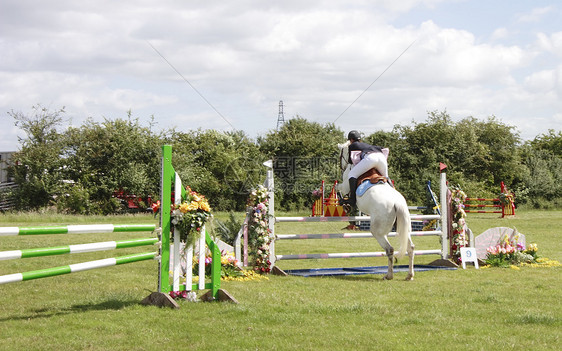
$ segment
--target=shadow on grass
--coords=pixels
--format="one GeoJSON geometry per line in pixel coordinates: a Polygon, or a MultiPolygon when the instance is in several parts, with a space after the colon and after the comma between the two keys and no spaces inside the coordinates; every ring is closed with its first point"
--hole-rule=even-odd
{"type": "Polygon", "coordinates": [[[28,315],[13,317],[0,318],[0,322],[19,320],[30,320],[42,318],[48,318],[76,313],[83,313],[93,311],[97,311],[120,310],[129,306],[140,305],[140,301],[136,300],[122,300],[112,299],[98,303],[82,304],[75,305],[65,308],[59,308],[55,307],[49,308],[43,308],[31,310],[28,315]]]}

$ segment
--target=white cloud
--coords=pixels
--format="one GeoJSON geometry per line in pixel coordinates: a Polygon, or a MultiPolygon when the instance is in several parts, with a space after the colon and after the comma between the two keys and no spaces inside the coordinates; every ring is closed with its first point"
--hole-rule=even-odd
{"type": "Polygon", "coordinates": [[[494,30],[491,36],[491,40],[495,41],[507,38],[509,35],[509,30],[504,27],[494,30]]]}
{"type": "MultiPolygon", "coordinates": [[[[540,31],[531,42],[518,42],[517,29],[498,19],[497,28],[486,36],[477,38],[471,28],[442,27],[436,16],[448,16],[440,11],[441,1],[379,1],[267,2],[247,0],[234,3],[163,1],[155,5],[149,2],[58,2],[53,4],[19,1],[3,1],[0,7],[0,49],[3,53],[0,62],[0,110],[27,110],[38,102],[56,108],[64,106],[77,124],[82,118],[123,117],[130,108],[135,116],[154,116],[160,127],[231,129],[149,45],[148,40],[231,123],[253,136],[275,128],[278,101],[284,99],[286,119],[297,114],[322,123],[334,121],[416,38],[415,44],[336,122],[345,130],[352,124],[368,133],[378,128],[390,129],[395,124],[424,119],[428,110],[446,110],[457,118],[496,115],[518,125],[527,125],[529,116],[551,120],[562,110],[559,61],[562,56],[562,32],[540,31]],[[428,9],[429,17],[405,26],[394,26],[392,20],[420,9],[428,9]],[[502,44],[509,37],[510,45],[502,44]]],[[[552,122],[525,128],[531,136],[552,122]]],[[[548,17],[548,9],[534,11],[534,16],[548,17]]],[[[5,141],[13,131],[4,130],[0,136],[5,141]]]]}
{"type": "Polygon", "coordinates": [[[517,20],[521,22],[536,22],[540,21],[543,17],[550,13],[551,13],[556,10],[555,6],[545,6],[547,7],[533,8],[530,12],[526,13],[522,13],[517,15],[517,20]]]}

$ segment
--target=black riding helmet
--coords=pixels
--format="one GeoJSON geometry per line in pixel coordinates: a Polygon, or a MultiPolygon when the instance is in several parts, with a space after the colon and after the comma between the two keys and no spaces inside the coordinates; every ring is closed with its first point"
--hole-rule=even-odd
{"type": "Polygon", "coordinates": [[[361,134],[360,132],[356,130],[353,130],[349,132],[347,140],[361,140],[361,134]]]}

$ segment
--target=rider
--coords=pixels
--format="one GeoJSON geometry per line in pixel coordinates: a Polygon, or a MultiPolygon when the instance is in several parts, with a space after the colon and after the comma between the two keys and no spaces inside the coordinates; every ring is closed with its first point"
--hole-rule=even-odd
{"type": "Polygon", "coordinates": [[[349,158],[351,164],[356,165],[350,170],[348,177],[350,189],[350,193],[348,203],[352,206],[356,206],[356,199],[357,179],[364,173],[373,168],[376,168],[380,174],[388,179],[388,166],[386,157],[381,147],[368,144],[361,141],[361,134],[356,130],[351,130],[348,135],[348,139],[351,143],[348,148],[349,152],[349,158]]]}

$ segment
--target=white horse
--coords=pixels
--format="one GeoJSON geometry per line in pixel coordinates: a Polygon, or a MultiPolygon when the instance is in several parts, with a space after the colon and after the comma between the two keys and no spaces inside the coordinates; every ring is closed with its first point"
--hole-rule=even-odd
{"type": "MultiPolygon", "coordinates": [[[[406,280],[413,280],[414,274],[414,245],[410,237],[411,223],[409,210],[405,199],[400,193],[387,183],[381,183],[371,187],[362,195],[357,197],[357,206],[360,211],[370,216],[370,230],[372,234],[385,251],[388,258],[388,271],[384,279],[393,279],[394,249],[388,240],[387,235],[391,230],[394,223],[396,222],[396,230],[400,245],[399,251],[396,255],[397,258],[403,257],[407,251],[409,258],[409,270],[406,280]]],[[[340,149],[340,165],[343,175],[343,179],[342,183],[338,185],[338,190],[342,196],[348,195],[350,191],[348,179],[348,174],[352,167],[349,161],[349,153],[348,149],[350,142],[337,145],[340,149]]]]}

